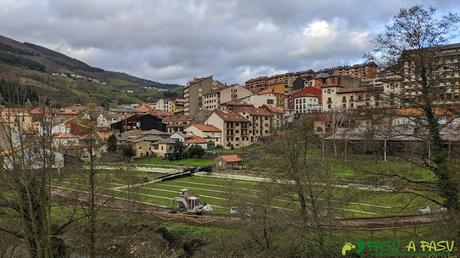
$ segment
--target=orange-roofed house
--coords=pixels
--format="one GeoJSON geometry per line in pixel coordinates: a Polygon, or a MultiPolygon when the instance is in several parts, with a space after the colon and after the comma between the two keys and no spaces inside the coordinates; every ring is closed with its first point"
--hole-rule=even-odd
{"type": "Polygon", "coordinates": [[[187,146],[191,146],[196,145],[200,146],[204,149],[206,150],[208,147],[208,143],[204,138],[197,136],[191,136],[191,137],[185,140],[184,143],[187,146]]]}
{"type": "Polygon", "coordinates": [[[214,170],[221,170],[236,169],[240,169],[242,166],[242,160],[240,156],[235,154],[231,154],[233,155],[224,155],[217,157],[214,161],[214,170]]]}
{"type": "Polygon", "coordinates": [[[274,85],[267,88],[258,93],[258,95],[274,95],[276,98],[276,106],[279,107],[285,107],[286,105],[286,101],[285,94],[286,88],[284,84],[277,84],[279,85],[274,85]]]}
{"type": "Polygon", "coordinates": [[[199,123],[200,124],[195,124],[191,125],[184,130],[187,136],[196,136],[202,138],[206,140],[206,142],[210,143],[215,146],[222,146],[222,140],[221,142],[222,134],[222,133],[220,129],[212,125],[199,123]]]}

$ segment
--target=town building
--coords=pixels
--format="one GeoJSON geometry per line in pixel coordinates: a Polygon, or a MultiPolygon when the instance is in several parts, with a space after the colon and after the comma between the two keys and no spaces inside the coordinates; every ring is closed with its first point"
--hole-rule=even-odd
{"type": "Polygon", "coordinates": [[[175,101],[170,99],[159,99],[156,103],[155,105],[155,109],[157,110],[166,111],[164,112],[174,113],[175,109],[176,109],[175,105],[175,101]]]}
{"type": "Polygon", "coordinates": [[[258,95],[253,95],[243,98],[239,100],[241,103],[256,107],[258,108],[264,105],[272,106],[276,106],[277,102],[277,94],[267,93],[265,94],[258,95]]]}
{"type": "Polygon", "coordinates": [[[292,93],[291,96],[293,100],[294,113],[297,114],[307,113],[322,112],[321,98],[322,94],[321,89],[314,87],[307,87],[292,93]]]}
{"type": "Polygon", "coordinates": [[[200,137],[204,139],[209,143],[210,143],[215,146],[222,146],[222,133],[221,129],[209,124],[205,124],[199,123],[200,124],[195,124],[191,125],[185,129],[185,133],[189,136],[196,136],[200,137]]]}
{"type": "Polygon", "coordinates": [[[208,141],[205,139],[201,137],[197,136],[192,136],[188,138],[184,141],[184,145],[187,147],[190,147],[195,145],[199,146],[203,149],[205,150],[208,149],[208,141]]]}
{"type": "Polygon", "coordinates": [[[251,144],[249,132],[249,127],[250,121],[246,118],[236,112],[226,112],[219,110],[214,110],[205,123],[212,125],[218,128],[222,133],[221,138],[222,146],[225,148],[234,148],[243,147],[247,146],[251,144]]]}
{"type": "Polygon", "coordinates": [[[265,110],[268,111],[272,116],[272,126],[273,130],[275,130],[284,126],[288,124],[288,122],[286,118],[286,114],[284,109],[281,108],[264,105],[260,107],[265,110]]]}
{"type": "Polygon", "coordinates": [[[187,85],[184,89],[184,114],[193,116],[201,110],[203,109],[202,105],[203,101],[203,95],[208,93],[218,88],[226,86],[219,81],[213,80],[212,75],[207,77],[199,78],[195,78],[187,83],[187,85]]]}
{"type": "Polygon", "coordinates": [[[308,71],[292,72],[281,74],[275,75],[268,77],[269,76],[264,76],[249,80],[245,82],[245,87],[255,93],[257,93],[265,89],[270,86],[278,84],[288,85],[287,86],[290,90],[293,86],[295,80],[299,77],[311,77],[316,75],[315,71],[309,70],[308,71]]]}
{"type": "Polygon", "coordinates": [[[167,116],[163,118],[163,123],[167,124],[166,125],[166,128],[168,133],[180,132],[184,132],[184,129],[190,124],[193,119],[193,117],[192,116],[180,115],[170,115],[172,116],[167,116]]]}
{"type": "Polygon", "coordinates": [[[285,98],[287,89],[286,85],[282,84],[278,84],[276,85],[270,86],[263,90],[258,93],[258,95],[274,95],[276,99],[275,106],[278,107],[283,108],[287,106],[286,97],[285,98]]]}
{"type": "Polygon", "coordinates": [[[136,114],[115,123],[111,124],[111,129],[119,132],[123,132],[131,130],[138,129],[144,131],[154,129],[165,132],[166,130],[166,125],[162,121],[162,119],[158,117],[151,114],[136,114]]]}
{"type": "MultiPolygon", "coordinates": [[[[445,105],[460,104],[460,43],[459,43],[430,48],[425,50],[425,57],[430,63],[428,70],[433,72],[433,77],[429,79],[430,83],[436,85],[431,85],[431,93],[434,103],[438,105],[445,105]]],[[[403,53],[401,59],[401,71],[397,72],[400,77],[401,88],[401,92],[404,102],[409,103],[421,103],[424,101],[421,96],[422,94],[421,78],[417,75],[413,66],[418,58],[416,50],[411,50],[403,53]]]]}
{"type": "Polygon", "coordinates": [[[321,73],[326,73],[339,76],[343,76],[362,79],[372,79],[376,78],[377,74],[377,66],[375,63],[371,62],[369,63],[359,64],[348,66],[341,66],[323,69],[318,72],[321,73]]]}
{"type": "Polygon", "coordinates": [[[265,109],[252,107],[244,107],[235,111],[245,118],[249,121],[248,130],[250,143],[254,143],[263,137],[270,136],[272,132],[273,126],[273,118],[271,113],[265,109]]]}
{"type": "Polygon", "coordinates": [[[203,96],[203,101],[202,105],[205,110],[221,109],[221,104],[226,103],[233,101],[253,95],[253,93],[247,89],[239,85],[233,85],[216,89],[204,95],[203,96]]]}
{"type": "Polygon", "coordinates": [[[221,170],[234,169],[238,169],[242,168],[242,160],[240,156],[236,154],[232,154],[230,155],[226,155],[218,156],[214,161],[214,167],[213,165],[214,170],[221,170]]]}

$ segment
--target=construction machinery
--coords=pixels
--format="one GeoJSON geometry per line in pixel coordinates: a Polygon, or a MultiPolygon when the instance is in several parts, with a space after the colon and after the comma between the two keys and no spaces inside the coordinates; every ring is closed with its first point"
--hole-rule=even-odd
{"type": "Polygon", "coordinates": [[[194,214],[198,214],[209,213],[213,211],[213,209],[209,204],[200,202],[199,197],[194,195],[189,192],[188,193],[188,189],[180,189],[179,192],[179,196],[173,198],[172,212],[184,212],[194,214]]]}

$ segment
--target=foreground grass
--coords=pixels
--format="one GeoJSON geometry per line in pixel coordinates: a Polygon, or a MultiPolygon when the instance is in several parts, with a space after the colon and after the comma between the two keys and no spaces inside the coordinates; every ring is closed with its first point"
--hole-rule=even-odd
{"type": "MultiPolygon", "coordinates": [[[[162,239],[168,242],[169,247],[181,247],[185,244],[191,241],[198,241],[202,244],[201,249],[197,249],[197,254],[202,250],[213,250],[217,253],[234,248],[242,248],[237,245],[228,249],[221,249],[222,245],[226,242],[230,243],[241,244],[238,239],[242,238],[246,241],[255,241],[252,237],[261,236],[264,232],[258,231],[252,225],[248,225],[256,230],[252,234],[247,234],[248,230],[244,228],[236,227],[226,227],[207,225],[192,225],[179,222],[168,221],[164,221],[148,214],[130,213],[113,211],[99,210],[97,218],[97,225],[112,230],[105,232],[124,239],[133,239],[141,229],[143,234],[154,235],[161,236],[157,239],[162,239]]],[[[427,241],[454,240],[452,230],[446,223],[441,223],[436,225],[423,225],[400,228],[386,229],[337,229],[330,231],[324,230],[325,244],[328,250],[339,254],[342,247],[345,242],[349,242],[357,244],[359,240],[370,241],[396,241],[401,243],[401,247],[406,246],[409,241],[418,241],[423,240],[427,241]]],[[[68,219],[68,214],[72,211],[72,207],[64,206],[57,206],[52,208],[52,215],[53,221],[59,221],[64,222],[68,219]]],[[[87,218],[84,216],[83,208],[80,207],[81,211],[77,211],[77,215],[83,215],[78,221],[83,228],[87,225],[87,218]]],[[[68,233],[72,233],[81,234],[82,231],[75,227],[69,227],[68,233]]],[[[314,241],[316,235],[310,235],[306,237],[305,241],[314,241]]],[[[284,245],[289,246],[288,241],[284,245]]],[[[125,244],[134,244],[128,242],[125,244]]]]}

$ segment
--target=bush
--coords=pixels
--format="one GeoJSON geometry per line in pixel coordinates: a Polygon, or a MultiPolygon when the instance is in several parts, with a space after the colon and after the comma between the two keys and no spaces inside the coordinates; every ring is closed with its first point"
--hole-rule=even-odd
{"type": "Polygon", "coordinates": [[[197,145],[193,145],[189,148],[188,152],[188,156],[191,158],[202,158],[205,153],[205,151],[201,146],[197,145]]]}
{"type": "Polygon", "coordinates": [[[107,151],[110,152],[115,152],[117,148],[117,140],[115,135],[113,134],[108,138],[107,143],[107,151]]]}
{"type": "Polygon", "coordinates": [[[132,145],[128,144],[126,144],[121,146],[121,150],[124,156],[128,158],[134,157],[136,154],[136,152],[132,145]]]}

